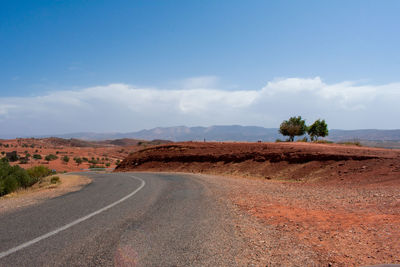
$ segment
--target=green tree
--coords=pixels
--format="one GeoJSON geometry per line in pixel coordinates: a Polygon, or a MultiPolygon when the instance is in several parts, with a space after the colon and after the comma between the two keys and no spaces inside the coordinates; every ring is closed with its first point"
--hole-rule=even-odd
{"type": "Polygon", "coordinates": [[[301,116],[297,116],[299,117],[292,117],[282,122],[279,129],[279,133],[285,136],[289,136],[289,141],[294,141],[294,137],[304,135],[307,129],[306,125],[305,124],[305,120],[302,119],[301,116]]]}
{"type": "Polygon", "coordinates": [[[310,136],[312,141],[318,140],[318,137],[324,137],[328,135],[329,134],[328,129],[328,127],[325,121],[326,120],[317,119],[313,124],[308,127],[307,132],[310,136]]]}

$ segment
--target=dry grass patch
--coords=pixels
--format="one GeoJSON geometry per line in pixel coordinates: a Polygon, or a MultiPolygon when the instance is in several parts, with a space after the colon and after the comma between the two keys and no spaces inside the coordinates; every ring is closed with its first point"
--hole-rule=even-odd
{"type": "Polygon", "coordinates": [[[42,181],[35,184],[31,187],[26,189],[20,189],[14,192],[4,196],[0,198],[0,213],[8,212],[24,207],[39,203],[44,201],[44,200],[52,198],[63,195],[67,193],[77,191],[87,184],[91,183],[91,179],[87,177],[78,175],[62,174],[58,174],[43,178],[42,181]],[[55,178],[58,177],[59,179],[55,178]]]}

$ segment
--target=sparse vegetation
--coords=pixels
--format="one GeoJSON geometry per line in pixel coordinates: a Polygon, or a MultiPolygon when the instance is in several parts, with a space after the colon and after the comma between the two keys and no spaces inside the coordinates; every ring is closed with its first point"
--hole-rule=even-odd
{"type": "Polygon", "coordinates": [[[8,152],[6,153],[6,157],[9,162],[14,162],[19,160],[19,155],[18,157],[17,151],[11,151],[13,152],[8,152]]]}
{"type": "Polygon", "coordinates": [[[53,154],[48,154],[50,155],[45,156],[45,160],[48,161],[50,161],[58,159],[58,157],[57,156],[53,154]]]}
{"type": "Polygon", "coordinates": [[[60,179],[60,177],[58,176],[53,176],[52,178],[51,176],[50,183],[52,184],[56,184],[61,182],[60,179]]]}
{"type": "Polygon", "coordinates": [[[106,168],[102,165],[90,165],[89,168],[92,169],[103,169],[106,168]]]}
{"type": "Polygon", "coordinates": [[[348,145],[352,145],[359,146],[361,147],[362,145],[360,141],[355,139],[356,140],[349,141],[339,142],[339,144],[348,145]]]}
{"type": "Polygon", "coordinates": [[[317,140],[315,141],[314,142],[314,143],[329,144],[335,143],[333,141],[323,140],[317,140]]]}
{"type": "Polygon", "coordinates": [[[306,136],[301,139],[297,140],[297,142],[308,142],[308,138],[306,136]]]}
{"type": "Polygon", "coordinates": [[[62,159],[63,162],[68,163],[70,159],[68,156],[63,156],[62,159]]]}
{"type": "Polygon", "coordinates": [[[29,158],[25,157],[23,157],[19,159],[19,164],[27,164],[29,162],[29,158]]]}
{"type": "Polygon", "coordinates": [[[37,166],[27,169],[27,173],[28,173],[30,177],[34,178],[37,181],[35,182],[40,181],[40,179],[48,176],[54,173],[53,172],[53,171],[47,167],[41,165],[37,166]]]}
{"type": "Polygon", "coordinates": [[[38,154],[34,154],[33,157],[34,159],[38,160],[42,159],[42,156],[38,154]]]}
{"type": "Polygon", "coordinates": [[[79,157],[75,157],[74,160],[77,164],[78,166],[84,161],[79,157]]]}
{"type": "Polygon", "coordinates": [[[2,159],[0,162],[0,196],[11,193],[19,188],[26,188],[33,185],[37,182],[43,177],[47,176],[52,173],[49,169],[45,170],[43,166],[39,166],[35,167],[25,170],[17,165],[12,167],[6,159],[2,159]]]}
{"type": "Polygon", "coordinates": [[[88,163],[94,164],[94,165],[99,163],[99,161],[93,158],[87,162],[90,162],[88,163]]]}

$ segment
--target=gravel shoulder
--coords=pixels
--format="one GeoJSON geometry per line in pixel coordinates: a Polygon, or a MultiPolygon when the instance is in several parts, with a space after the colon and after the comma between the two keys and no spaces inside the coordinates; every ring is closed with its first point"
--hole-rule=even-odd
{"type": "Polygon", "coordinates": [[[400,187],[384,186],[377,187],[322,184],[309,184],[292,182],[268,181],[261,179],[255,179],[209,175],[194,175],[208,186],[223,201],[228,203],[236,213],[235,222],[237,229],[249,242],[249,249],[246,257],[252,261],[270,266],[358,266],[388,263],[400,263],[400,187]]]}
{"type": "Polygon", "coordinates": [[[44,187],[40,187],[36,185],[30,188],[26,189],[19,190],[7,195],[0,198],[0,214],[14,211],[21,208],[40,203],[48,199],[54,198],[68,193],[77,191],[86,185],[93,181],[88,177],[75,174],[62,174],[60,175],[56,175],[60,177],[61,183],[52,185],[48,185],[44,187]]]}

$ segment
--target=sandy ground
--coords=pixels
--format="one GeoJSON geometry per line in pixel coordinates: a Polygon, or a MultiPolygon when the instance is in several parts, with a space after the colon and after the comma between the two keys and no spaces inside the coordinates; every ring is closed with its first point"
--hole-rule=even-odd
{"type": "Polygon", "coordinates": [[[87,184],[91,183],[91,179],[87,177],[83,176],[67,174],[62,174],[58,175],[55,175],[60,177],[61,183],[57,184],[49,184],[40,188],[39,185],[35,185],[31,188],[26,189],[22,189],[7,195],[0,198],[0,214],[3,213],[9,212],[25,207],[45,201],[47,199],[52,198],[71,192],[77,191],[87,184]]]}

